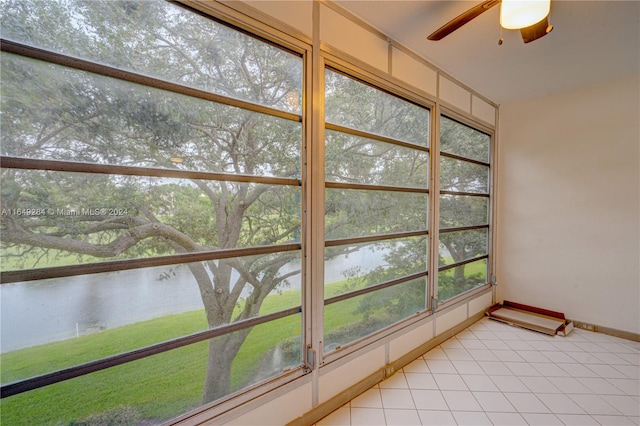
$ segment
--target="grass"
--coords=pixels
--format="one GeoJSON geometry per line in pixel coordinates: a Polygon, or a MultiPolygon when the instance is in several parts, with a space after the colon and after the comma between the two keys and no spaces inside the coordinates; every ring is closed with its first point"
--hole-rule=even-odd
{"type": "MultiPolygon", "coordinates": [[[[6,424],[63,424],[120,406],[135,406],[144,417],[161,419],[173,416],[191,405],[196,405],[202,390],[206,358],[206,341],[165,353],[7,398],[2,399],[2,422],[6,424]]],[[[98,358],[106,353],[113,352],[113,348],[109,341],[113,339],[138,347],[144,344],[135,344],[135,339],[146,331],[145,340],[161,340],[152,326],[152,320],[62,342],[57,342],[11,352],[3,355],[3,381],[54,370],[59,367],[98,358]]],[[[181,328],[194,317],[194,312],[162,318],[161,322],[181,328]]],[[[188,328],[196,329],[199,319],[188,328]]]]}
{"type": "MultiPolygon", "coordinates": [[[[195,344],[7,398],[0,400],[1,420],[3,424],[67,425],[95,414],[117,410],[123,407],[134,407],[142,418],[160,422],[200,406],[208,354],[207,341],[195,344]]],[[[8,383],[124,352],[193,333],[208,328],[203,310],[162,317],[124,326],[77,338],[18,350],[2,354],[2,368],[0,372],[2,383],[8,383]]],[[[272,371],[264,371],[264,356],[283,341],[300,336],[300,315],[295,315],[254,327],[234,361],[231,373],[232,390],[240,389],[250,383],[269,377],[272,371]]],[[[360,298],[353,298],[328,306],[326,312],[324,326],[326,334],[359,323],[364,313],[360,307],[360,298]]],[[[301,298],[300,289],[273,294],[266,298],[261,308],[261,314],[277,311],[299,305],[301,298]]],[[[336,282],[326,288],[325,296],[329,297],[344,292],[345,282],[336,282]]],[[[476,273],[475,268],[469,268],[468,273],[476,273]]]]}
{"type": "Polygon", "coordinates": [[[48,425],[67,424],[74,420],[122,406],[136,407],[143,418],[152,418],[158,420],[167,419],[198,405],[201,394],[205,370],[203,361],[206,361],[206,342],[204,342],[88,375],[62,382],[2,400],[2,424],[29,424],[48,425]]]}
{"type": "Polygon", "coordinates": [[[464,271],[465,280],[458,282],[454,277],[456,268],[454,268],[439,272],[438,295],[439,300],[443,301],[483,284],[486,280],[487,270],[487,259],[465,264],[464,271]]]}
{"type": "MultiPolygon", "coordinates": [[[[53,425],[69,424],[73,421],[120,407],[135,407],[143,418],[159,422],[168,419],[200,406],[208,353],[207,341],[195,344],[70,380],[11,397],[2,400],[2,424],[24,424],[53,425]]],[[[246,385],[259,370],[262,355],[277,344],[290,336],[292,330],[299,335],[299,325],[294,318],[285,318],[268,324],[255,327],[234,362],[232,370],[232,388],[237,389],[246,385]]],[[[36,355],[36,359],[46,356],[46,344],[39,347],[15,352],[36,355]]],[[[139,328],[137,324],[114,330],[124,334],[139,328]]],[[[171,320],[178,322],[185,317],[176,314],[171,320]]],[[[74,351],[70,350],[70,355],[75,356],[74,351]]],[[[3,358],[3,365],[8,361],[3,358]]]]}
{"type": "MultiPolygon", "coordinates": [[[[121,407],[135,407],[143,418],[161,421],[174,417],[200,405],[208,355],[208,342],[202,342],[70,380],[0,400],[2,425],[27,424],[50,425],[70,424],[79,419],[121,407]]],[[[2,383],[8,383],[91,361],[193,333],[208,328],[203,310],[162,317],[71,339],[18,350],[2,354],[2,368],[0,372],[2,383]]],[[[239,389],[271,372],[260,372],[263,356],[281,342],[300,335],[300,315],[295,315],[254,327],[234,361],[231,374],[232,390],[239,389]]],[[[260,309],[262,314],[289,308],[300,304],[300,289],[269,295],[260,309]]]]}
{"type": "MultiPolygon", "coordinates": [[[[208,353],[207,342],[196,344],[28,392],[1,400],[0,404],[3,424],[68,424],[74,420],[122,406],[135,406],[143,417],[162,420],[173,417],[199,405],[202,393],[208,353]]],[[[81,337],[13,351],[2,354],[1,383],[8,383],[113,355],[193,333],[208,328],[203,310],[162,317],[120,327],[81,337]]],[[[300,316],[292,316],[253,328],[233,364],[231,377],[233,389],[242,387],[252,380],[263,355],[287,338],[300,335],[300,316]]],[[[262,313],[282,310],[300,303],[300,290],[292,290],[269,296],[263,303],[262,313]]]]}

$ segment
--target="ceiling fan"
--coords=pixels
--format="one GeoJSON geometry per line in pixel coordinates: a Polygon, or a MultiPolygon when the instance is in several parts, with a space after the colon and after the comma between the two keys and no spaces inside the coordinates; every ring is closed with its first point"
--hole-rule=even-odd
{"type": "MultiPolygon", "coordinates": [[[[521,33],[524,43],[529,43],[542,37],[552,31],[553,26],[549,24],[550,4],[550,0],[486,0],[461,14],[450,21],[428,36],[428,39],[435,41],[440,40],[469,22],[496,5],[501,4],[500,19],[501,28],[510,29],[519,29],[521,33]]],[[[504,43],[501,36],[498,45],[504,43]]]]}

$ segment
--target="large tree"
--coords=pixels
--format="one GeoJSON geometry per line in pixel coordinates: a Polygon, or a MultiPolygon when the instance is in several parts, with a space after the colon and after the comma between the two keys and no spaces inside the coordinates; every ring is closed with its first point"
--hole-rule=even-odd
{"type": "MultiPolygon", "coordinates": [[[[301,177],[301,128],[299,123],[217,103],[189,97],[8,54],[2,54],[2,155],[30,158],[132,166],[170,168],[260,176],[301,177]]],[[[300,188],[277,185],[265,185],[218,180],[213,181],[5,169],[2,173],[2,209],[43,208],[58,212],[75,207],[117,207],[121,214],[20,216],[2,215],[2,244],[6,255],[30,254],[37,259],[75,253],[78,263],[117,258],[129,258],[276,244],[294,241],[300,236],[300,188]]],[[[32,1],[3,1],[3,37],[213,92],[293,112],[300,111],[301,71],[299,57],[164,2],[32,1]]],[[[280,273],[281,269],[297,255],[296,251],[187,264],[199,288],[209,328],[257,316],[265,298],[299,271],[280,273]]],[[[251,329],[244,329],[209,341],[209,355],[202,401],[210,402],[229,393],[231,364],[251,329]]]]}
{"type": "MultiPolygon", "coordinates": [[[[374,251],[381,260],[369,271],[358,264],[343,271],[345,281],[342,292],[373,286],[427,271],[427,236],[384,239],[384,235],[427,230],[429,166],[429,110],[359,81],[329,70],[325,73],[326,95],[326,120],[331,123],[391,139],[397,143],[386,142],[373,137],[358,136],[338,130],[326,130],[326,175],[328,181],[349,184],[360,184],[389,187],[396,187],[402,191],[382,189],[326,189],[327,238],[348,238],[377,235],[381,241],[350,245],[350,249],[365,251],[364,257],[374,251]]],[[[426,278],[419,278],[361,296],[358,303],[352,305],[358,321],[325,330],[325,345],[333,346],[342,345],[403,319],[425,308],[426,278]]],[[[339,309],[341,305],[331,305],[326,312],[339,309]]],[[[333,246],[326,253],[333,253],[333,246]]]]}
{"type": "MultiPolygon", "coordinates": [[[[8,54],[2,54],[2,155],[41,159],[215,172],[254,176],[301,177],[302,125],[293,121],[8,54]]],[[[118,207],[127,213],[119,215],[70,216],[52,215],[33,217],[2,216],[2,242],[5,256],[29,254],[28,259],[74,255],[76,263],[279,244],[300,240],[301,223],[301,188],[293,186],[202,180],[6,169],[2,171],[2,208],[118,207]]],[[[3,37],[50,50],[288,112],[301,113],[302,69],[298,56],[161,1],[8,0],[2,3],[3,37]]],[[[266,296],[285,285],[294,272],[280,272],[299,253],[284,253],[187,264],[199,289],[209,328],[258,315],[266,296]]],[[[429,130],[428,110],[327,72],[327,121],[427,147],[429,130]]],[[[328,181],[427,188],[428,153],[327,130],[326,171],[328,181]]],[[[333,189],[326,191],[326,237],[339,238],[420,230],[426,229],[427,194],[333,189]]],[[[213,401],[233,391],[230,382],[231,364],[250,330],[246,329],[210,340],[203,402],[213,401]]],[[[373,272],[371,284],[426,269],[426,238],[417,238],[406,241],[382,243],[378,247],[389,251],[386,265],[373,272]]],[[[410,293],[402,294],[403,286],[375,293],[373,312],[388,301],[398,305],[393,317],[400,320],[424,303],[424,284],[412,283],[410,293]]],[[[352,245],[327,251],[326,256],[335,256],[360,248],[352,245]]],[[[37,260],[24,268],[38,266],[37,260]]]]}

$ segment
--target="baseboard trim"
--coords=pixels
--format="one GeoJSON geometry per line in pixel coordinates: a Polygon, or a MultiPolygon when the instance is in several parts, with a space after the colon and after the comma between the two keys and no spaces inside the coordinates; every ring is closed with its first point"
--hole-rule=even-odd
{"type": "Polygon", "coordinates": [[[588,331],[596,332],[613,336],[637,342],[640,342],[640,333],[636,333],[603,326],[593,324],[584,322],[577,320],[570,320],[574,323],[574,327],[581,330],[588,331]]]}
{"type": "Polygon", "coordinates": [[[311,410],[300,417],[287,424],[287,426],[307,426],[317,422],[375,385],[392,375],[387,375],[388,370],[396,372],[422,355],[443,342],[449,339],[484,317],[484,310],[470,317],[461,323],[438,335],[389,364],[376,371],[364,379],[333,397],[327,401],[315,407],[311,410]]]}

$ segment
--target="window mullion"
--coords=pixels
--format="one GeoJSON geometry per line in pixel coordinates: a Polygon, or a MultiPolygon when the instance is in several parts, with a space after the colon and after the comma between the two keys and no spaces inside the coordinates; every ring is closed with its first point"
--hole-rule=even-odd
{"type": "Polygon", "coordinates": [[[439,250],[439,196],[440,186],[439,181],[440,165],[440,106],[438,102],[432,110],[431,120],[432,120],[431,132],[430,177],[429,187],[430,191],[429,198],[429,245],[428,249],[429,257],[428,267],[429,267],[427,299],[427,309],[435,311],[437,307],[438,295],[438,266],[439,260],[438,256],[439,250]]]}
{"type": "MultiPolygon", "coordinates": [[[[305,338],[307,345],[315,354],[313,367],[317,367],[323,363],[324,317],[324,259],[325,231],[324,227],[325,195],[325,183],[324,108],[325,101],[324,90],[324,60],[320,54],[320,37],[319,30],[320,8],[319,4],[314,2],[313,9],[314,29],[309,71],[307,75],[310,79],[310,96],[307,96],[310,119],[309,127],[310,139],[307,148],[308,161],[306,165],[309,178],[307,189],[307,193],[309,197],[308,210],[309,228],[307,242],[308,253],[305,260],[307,267],[306,289],[310,292],[306,299],[310,322],[306,329],[308,334],[305,338]]],[[[319,396],[314,386],[313,403],[318,404],[319,396]]],[[[317,380],[317,368],[313,372],[317,380]]]]}

